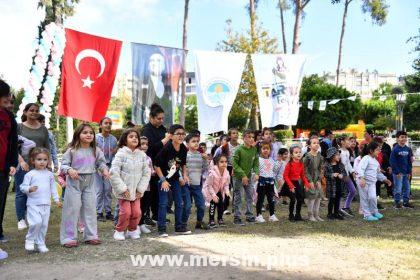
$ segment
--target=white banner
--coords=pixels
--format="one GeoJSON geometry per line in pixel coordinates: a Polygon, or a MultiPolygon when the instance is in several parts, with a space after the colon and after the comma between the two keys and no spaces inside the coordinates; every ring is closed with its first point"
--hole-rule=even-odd
{"type": "Polygon", "coordinates": [[[303,74],[304,65],[306,61],[306,56],[300,55],[270,54],[252,54],[252,60],[259,101],[262,125],[264,127],[273,127],[280,124],[287,125],[296,125],[298,119],[299,109],[299,95],[303,74]]]}
{"type": "Polygon", "coordinates": [[[320,111],[325,111],[327,103],[325,100],[321,100],[323,101],[320,101],[319,110],[320,111]]]}
{"type": "Polygon", "coordinates": [[[308,105],[307,103],[308,107],[308,109],[311,110],[313,110],[314,101],[308,101],[308,105]]]}
{"type": "Polygon", "coordinates": [[[227,132],[228,128],[228,116],[237,94],[243,71],[246,57],[246,54],[242,53],[219,52],[213,51],[195,51],[196,86],[198,113],[198,127],[202,134],[208,134],[222,131],[227,132]]]}

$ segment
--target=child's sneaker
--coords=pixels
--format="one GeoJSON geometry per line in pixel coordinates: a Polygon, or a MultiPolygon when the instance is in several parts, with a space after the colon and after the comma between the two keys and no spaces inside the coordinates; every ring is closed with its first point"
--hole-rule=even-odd
{"type": "Polygon", "coordinates": [[[100,221],[104,222],[105,220],[103,213],[98,213],[97,216],[97,220],[100,221]]]}
{"type": "Polygon", "coordinates": [[[225,224],[223,219],[219,219],[218,221],[218,225],[221,227],[226,227],[226,224],[225,224]]]}
{"type": "Polygon", "coordinates": [[[324,221],[324,219],[323,219],[319,216],[315,216],[315,219],[318,221],[324,221]]]}
{"type": "Polygon", "coordinates": [[[394,206],[394,208],[398,210],[403,208],[401,203],[396,203],[394,206]]]}
{"type": "Polygon", "coordinates": [[[414,209],[414,206],[410,203],[404,203],[402,207],[405,208],[414,209]]]}
{"type": "Polygon", "coordinates": [[[379,219],[372,215],[369,216],[365,217],[364,216],[364,220],[369,221],[378,221],[379,219]]]}
{"type": "Polygon", "coordinates": [[[384,215],[378,212],[379,213],[374,214],[373,216],[377,218],[379,220],[383,218],[384,216],[384,215]]]}
{"type": "Polygon", "coordinates": [[[353,217],[354,216],[350,213],[348,208],[343,208],[339,210],[341,214],[342,214],[349,217],[353,217]]]}
{"type": "Polygon", "coordinates": [[[148,228],[147,227],[145,224],[142,224],[140,227],[140,231],[141,233],[145,233],[146,234],[151,233],[151,230],[148,228]]]}
{"type": "Polygon", "coordinates": [[[25,243],[25,250],[29,251],[33,251],[35,250],[35,246],[33,241],[26,240],[25,243]]]}
{"type": "Polygon", "coordinates": [[[278,222],[279,221],[277,217],[273,214],[273,215],[270,216],[269,219],[270,222],[278,222]]]}
{"type": "Polygon", "coordinates": [[[262,215],[258,215],[255,220],[257,223],[262,223],[266,222],[262,215]]]}
{"type": "Polygon", "coordinates": [[[176,229],[175,232],[177,234],[184,235],[188,235],[192,233],[192,232],[185,227],[183,225],[183,227],[176,229]]]}
{"type": "Polygon", "coordinates": [[[137,229],[133,231],[128,231],[127,233],[127,237],[131,239],[139,239],[140,237],[140,230],[138,226],[137,229]]]}
{"type": "Polygon", "coordinates": [[[169,236],[168,235],[166,231],[166,229],[159,229],[158,231],[159,237],[165,238],[169,236]]]}
{"type": "Polygon", "coordinates": [[[107,212],[105,218],[107,220],[113,221],[114,219],[114,217],[112,213],[111,212],[107,212]]]}
{"type": "Polygon", "coordinates": [[[19,220],[18,225],[18,230],[23,230],[27,228],[27,225],[25,220],[23,219],[21,220],[19,220]]]}
{"type": "Polygon", "coordinates": [[[245,226],[245,222],[244,224],[240,218],[234,218],[234,225],[245,226]]]}
{"type": "Polygon", "coordinates": [[[225,215],[229,215],[232,213],[228,210],[226,210],[222,213],[225,215]]]}
{"type": "Polygon", "coordinates": [[[125,235],[123,231],[122,232],[116,231],[115,230],[113,237],[116,240],[121,241],[125,240],[125,235]]]}
{"type": "Polygon", "coordinates": [[[210,221],[208,225],[210,229],[216,228],[217,226],[215,222],[214,221],[210,221]]]}
{"type": "Polygon", "coordinates": [[[256,222],[256,221],[255,217],[247,217],[246,220],[248,223],[252,223],[256,222]]]}
{"type": "Polygon", "coordinates": [[[298,214],[300,215],[296,214],[294,220],[297,221],[304,221],[300,214],[298,214]]]}
{"type": "Polygon", "coordinates": [[[294,222],[295,221],[295,217],[294,214],[289,214],[289,221],[294,222]]]}
{"type": "Polygon", "coordinates": [[[49,250],[45,245],[38,245],[37,248],[38,252],[42,253],[46,253],[50,251],[49,250]]]}
{"type": "Polygon", "coordinates": [[[3,260],[8,258],[8,256],[7,252],[0,249],[0,260],[3,260]]]}
{"type": "Polygon", "coordinates": [[[316,220],[315,217],[312,215],[309,216],[309,221],[316,222],[317,222],[317,218],[316,220]]]}
{"type": "Polygon", "coordinates": [[[205,224],[203,221],[197,221],[195,228],[196,229],[206,230],[210,229],[210,226],[205,224]]]}

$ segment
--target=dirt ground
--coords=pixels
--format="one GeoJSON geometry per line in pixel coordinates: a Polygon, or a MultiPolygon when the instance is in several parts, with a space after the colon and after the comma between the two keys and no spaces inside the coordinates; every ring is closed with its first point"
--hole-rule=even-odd
{"type": "MultiPolygon", "coordinates": [[[[343,221],[312,223],[308,222],[292,223],[286,220],[287,208],[283,205],[276,210],[281,222],[261,224],[249,224],[244,227],[232,226],[232,216],[225,217],[229,227],[206,231],[197,231],[191,236],[177,236],[170,232],[169,238],[157,238],[155,231],[148,235],[142,235],[141,240],[114,241],[112,237],[112,222],[99,222],[99,230],[103,243],[99,246],[82,245],[75,249],[66,249],[60,246],[58,239],[60,209],[53,209],[47,241],[50,252],[46,254],[33,253],[28,255],[23,248],[25,231],[17,231],[13,216],[7,223],[6,233],[10,239],[9,243],[0,244],[9,254],[9,259],[0,263],[0,279],[172,279],[420,279],[420,204],[415,201],[416,209],[397,211],[391,207],[392,200],[385,200],[384,220],[378,223],[366,223],[359,217],[343,221]],[[162,266],[153,266],[149,261],[145,265],[133,266],[130,255],[183,255],[182,266],[172,268],[167,262],[162,266]],[[228,260],[224,266],[222,261],[216,266],[210,266],[210,260],[207,266],[186,266],[185,260],[189,260],[189,255],[195,255],[228,260]],[[231,259],[240,260],[245,256],[261,258],[258,265],[247,266],[246,263],[230,263],[231,259]]],[[[415,197],[420,197],[420,187],[414,190],[415,197]]],[[[9,212],[14,209],[11,201],[9,212]]],[[[321,209],[325,218],[325,207],[321,209]]],[[[192,221],[196,220],[193,212],[192,221]]],[[[359,206],[355,202],[354,209],[359,206]]]]}

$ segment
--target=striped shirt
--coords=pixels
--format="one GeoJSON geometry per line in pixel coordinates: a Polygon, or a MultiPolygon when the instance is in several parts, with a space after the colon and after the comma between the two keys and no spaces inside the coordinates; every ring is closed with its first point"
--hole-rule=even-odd
{"type": "Polygon", "coordinates": [[[188,171],[188,175],[190,180],[190,184],[196,186],[201,184],[201,178],[202,174],[207,168],[208,167],[207,160],[203,159],[202,155],[197,151],[193,152],[188,150],[186,164],[188,171]]]}

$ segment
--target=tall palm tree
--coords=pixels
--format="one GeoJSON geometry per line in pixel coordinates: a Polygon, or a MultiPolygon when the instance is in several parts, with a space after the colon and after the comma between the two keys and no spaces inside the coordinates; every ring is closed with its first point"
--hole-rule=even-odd
{"type": "Polygon", "coordinates": [[[184,50],[183,57],[183,64],[182,79],[181,83],[182,87],[181,94],[181,103],[180,118],[180,122],[183,126],[185,123],[185,114],[186,92],[186,80],[187,76],[186,69],[186,58],[187,40],[188,16],[189,8],[189,0],[185,0],[184,7],[184,11],[183,32],[183,44],[182,46],[184,50]]]}
{"type": "MultiPolygon", "coordinates": [[[[372,19],[372,22],[380,26],[386,23],[386,19],[388,11],[388,5],[386,4],[386,0],[362,0],[362,9],[363,13],[369,13],[372,19]]],[[[336,84],[338,87],[339,83],[340,75],[342,59],[343,42],[346,26],[346,22],[349,4],[354,0],[332,0],[332,4],[338,4],[344,1],[344,10],[342,20],[341,32],[340,37],[339,43],[338,60],[336,72],[336,84]]]]}
{"type": "Polygon", "coordinates": [[[279,0],[278,3],[277,7],[278,7],[280,11],[281,27],[282,36],[283,48],[283,53],[287,54],[287,49],[285,32],[284,13],[286,10],[290,9],[290,7],[287,2],[287,0],[279,0]]]}
{"type": "Polygon", "coordinates": [[[304,10],[306,6],[310,1],[311,0],[293,0],[294,9],[295,17],[294,29],[293,38],[293,43],[292,54],[294,54],[298,53],[300,45],[299,39],[300,35],[301,23],[303,15],[304,10]]]}

